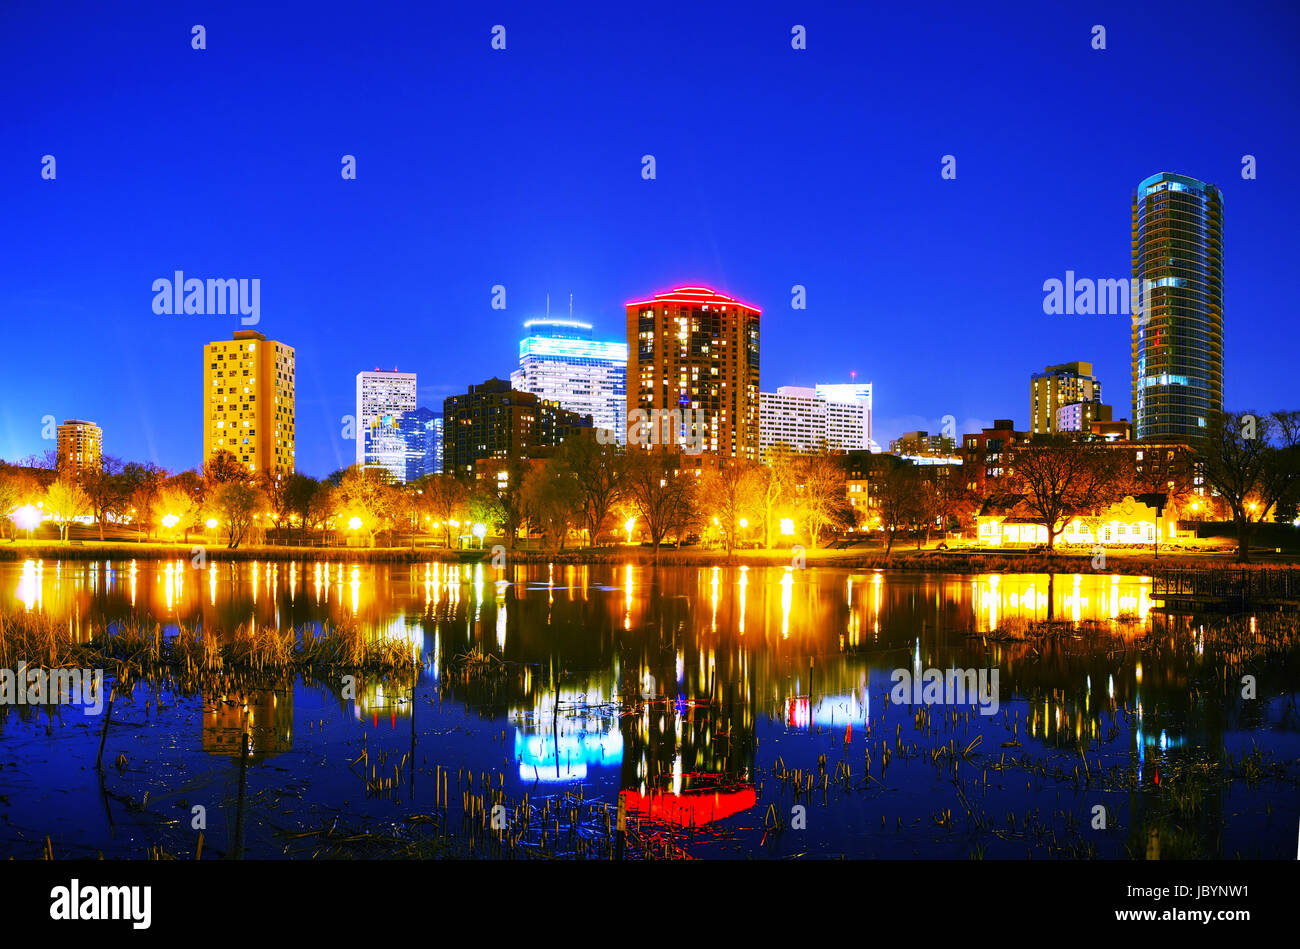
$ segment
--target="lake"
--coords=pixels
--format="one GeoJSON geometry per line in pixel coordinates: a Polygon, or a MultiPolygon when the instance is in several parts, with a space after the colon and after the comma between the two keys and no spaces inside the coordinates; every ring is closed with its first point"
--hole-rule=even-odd
{"type": "Polygon", "coordinates": [[[73,705],[0,707],[0,857],[40,858],[48,843],[55,857],[193,856],[203,829],[203,858],[450,856],[524,857],[861,858],[1291,858],[1300,819],[1297,621],[1276,615],[1168,616],[1155,607],[1146,578],[1109,575],[954,575],[827,568],[440,564],[219,563],[43,560],[0,564],[0,612],[42,612],[82,637],[105,625],[141,620],[173,633],[180,623],[222,635],[242,624],[298,628],[345,622],[408,645],[420,666],[406,681],[359,678],[352,686],[245,678],[205,694],[175,680],[142,682],[114,702],[108,722],[73,705]],[[995,701],[941,694],[933,704],[900,704],[894,680],[930,671],[997,674],[995,701]],[[616,834],[621,800],[628,835],[616,834]],[[102,736],[104,768],[94,768],[102,736]]]}

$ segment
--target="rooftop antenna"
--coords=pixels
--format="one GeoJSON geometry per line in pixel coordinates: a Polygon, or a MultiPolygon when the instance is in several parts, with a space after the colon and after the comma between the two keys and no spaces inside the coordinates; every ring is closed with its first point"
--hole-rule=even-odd
{"type": "Polygon", "coordinates": [[[549,293],[547,293],[546,298],[546,314],[549,319],[549,293]]]}
{"type": "Polygon", "coordinates": [[[850,372],[851,378],[855,383],[856,377],[856,372],[855,370],[850,372]]]}
{"type": "Polygon", "coordinates": [[[570,297],[570,319],[573,320],[573,295],[571,292],[570,297]]]}

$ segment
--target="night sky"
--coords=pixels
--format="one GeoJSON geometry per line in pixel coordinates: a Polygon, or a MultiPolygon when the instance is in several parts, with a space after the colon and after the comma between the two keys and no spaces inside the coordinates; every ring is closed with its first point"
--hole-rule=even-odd
{"type": "Polygon", "coordinates": [[[319,3],[288,13],[259,2],[46,3],[7,0],[0,4],[0,305],[5,330],[0,375],[0,457],[13,460],[54,446],[41,438],[41,417],[92,419],[103,426],[105,453],[179,470],[201,464],[202,344],[240,329],[237,316],[155,315],[151,285],[159,277],[261,278],[260,331],[297,348],[297,468],[320,477],[354,459],[339,419],[354,411],[354,374],[378,367],[418,372],[420,403],[439,410],[444,396],[515,368],[524,319],[573,309],[604,338],[623,338],[624,303],[681,284],[709,285],[762,308],[762,388],[857,380],[874,382],[877,441],[954,414],[962,431],[1002,416],[1027,424],[1029,374],[1052,362],[1092,361],[1118,417],[1129,417],[1129,318],[1043,315],[1043,281],[1054,277],[1129,278],[1131,191],[1142,178],[1167,170],[1219,184],[1225,199],[1226,402],[1229,409],[1294,407],[1295,275],[1300,249],[1298,14],[1293,4],[1131,4],[897,4],[563,4],[319,3]],[[807,287],[807,311],[790,309],[792,285],[807,287]],[[808,50],[791,50],[792,25],[807,27],[808,50]],[[192,25],[207,27],[207,50],[191,50],[192,25]],[[340,178],[342,155],[356,155],[357,180],[340,178]],[[1257,156],[1258,180],[1241,179],[1244,154],[1257,156]],[[655,155],[657,180],[641,179],[641,155],[655,155]],[[1091,49],[1092,25],[1106,26],[1107,50],[1091,49]],[[490,49],[493,25],[506,26],[506,51],[490,49]],[[507,310],[490,308],[493,285],[506,286],[507,310]],[[956,156],[956,180],[940,178],[943,155],[956,156]],[[43,155],[56,156],[57,179],[41,179],[43,155]]]}

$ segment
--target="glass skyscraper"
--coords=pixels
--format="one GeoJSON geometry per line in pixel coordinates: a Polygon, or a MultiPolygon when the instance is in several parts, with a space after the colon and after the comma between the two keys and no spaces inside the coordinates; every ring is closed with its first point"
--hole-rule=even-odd
{"type": "Polygon", "coordinates": [[[1205,434],[1210,417],[1223,409],[1223,199],[1218,187],[1178,174],[1161,173],[1142,180],[1132,196],[1132,272],[1135,297],[1140,292],[1142,309],[1133,301],[1131,360],[1133,433],[1135,439],[1195,437],[1205,434]]]}
{"type": "Polygon", "coordinates": [[[407,484],[427,475],[438,474],[442,472],[442,416],[427,408],[420,407],[392,418],[392,423],[401,442],[405,463],[403,479],[407,484]]]}
{"type": "Polygon", "coordinates": [[[536,319],[524,324],[529,333],[520,343],[519,368],[511,373],[511,387],[517,391],[531,393],[579,415],[590,415],[596,428],[612,429],[621,444],[625,441],[627,346],[624,342],[591,340],[592,325],[571,320],[536,319]]]}

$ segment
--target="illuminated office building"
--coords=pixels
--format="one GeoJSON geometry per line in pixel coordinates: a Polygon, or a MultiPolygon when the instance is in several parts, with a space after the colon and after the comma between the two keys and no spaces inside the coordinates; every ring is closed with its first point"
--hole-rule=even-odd
{"type": "Polygon", "coordinates": [[[592,416],[595,427],[612,430],[621,444],[626,438],[625,412],[628,344],[621,342],[591,340],[592,325],[571,320],[537,319],[524,323],[528,335],[519,342],[519,368],[510,375],[513,390],[530,393],[574,413],[592,416]]]}
{"type": "Polygon", "coordinates": [[[865,402],[833,401],[819,395],[817,389],[784,385],[773,392],[760,392],[760,455],[765,461],[771,448],[780,445],[797,452],[810,452],[824,450],[868,450],[869,408],[865,402]]]}
{"type": "Polygon", "coordinates": [[[359,466],[384,468],[399,483],[406,481],[406,441],[396,422],[400,416],[416,409],[417,374],[375,369],[358,373],[356,379],[356,461],[359,466]]]}

